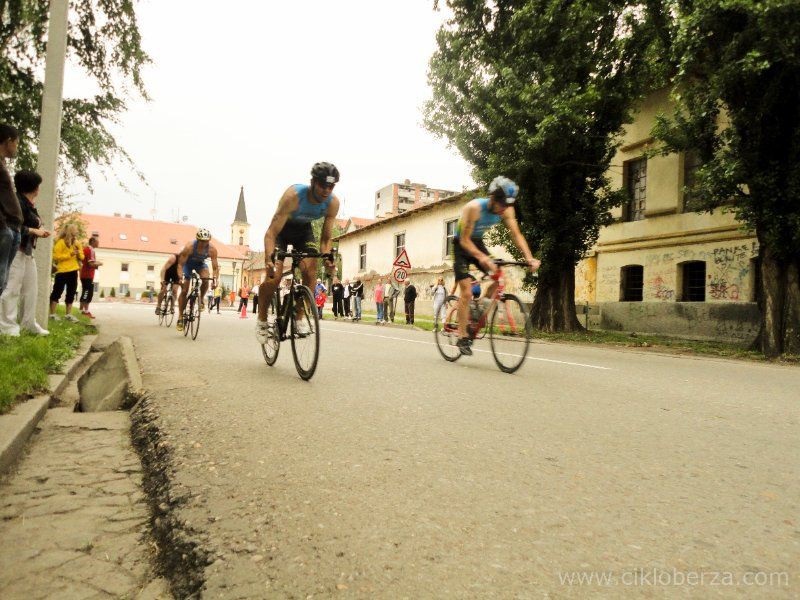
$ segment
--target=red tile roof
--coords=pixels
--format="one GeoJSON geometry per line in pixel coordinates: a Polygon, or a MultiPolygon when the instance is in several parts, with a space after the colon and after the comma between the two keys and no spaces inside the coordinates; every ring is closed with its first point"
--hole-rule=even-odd
{"type": "Polygon", "coordinates": [[[377,219],[364,218],[356,217],[351,217],[350,220],[357,227],[355,228],[360,228],[371,224],[377,221],[377,219]]]}
{"type": "MultiPolygon", "coordinates": [[[[190,224],[136,219],[125,217],[102,215],[81,214],[80,218],[84,221],[87,233],[100,233],[99,248],[103,249],[124,250],[138,252],[174,253],[180,250],[187,242],[195,239],[197,227],[190,224]]],[[[237,259],[244,259],[246,255],[234,246],[227,245],[212,237],[212,242],[216,248],[220,258],[237,259]]]]}

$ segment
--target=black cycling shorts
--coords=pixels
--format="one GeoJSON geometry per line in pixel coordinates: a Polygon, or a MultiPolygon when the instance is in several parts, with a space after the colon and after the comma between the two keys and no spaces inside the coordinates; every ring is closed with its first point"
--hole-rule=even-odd
{"type": "MultiPolygon", "coordinates": [[[[477,258],[465,251],[461,246],[460,242],[456,238],[453,248],[453,265],[455,276],[455,280],[458,281],[470,277],[469,268],[470,264],[477,266],[482,272],[487,273],[480,265],[477,258]]],[[[477,246],[478,250],[486,255],[490,254],[482,239],[472,239],[473,243],[477,246]]]]}
{"type": "Polygon", "coordinates": [[[287,222],[277,237],[275,246],[276,250],[281,250],[286,251],[288,246],[291,245],[295,251],[306,252],[318,252],[319,248],[318,244],[315,240],[311,223],[296,223],[287,222]]]}

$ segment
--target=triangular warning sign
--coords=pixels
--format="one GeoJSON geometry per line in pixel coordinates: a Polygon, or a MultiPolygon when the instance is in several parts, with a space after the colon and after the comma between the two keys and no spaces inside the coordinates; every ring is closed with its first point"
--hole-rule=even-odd
{"type": "Polygon", "coordinates": [[[411,268],[411,264],[407,252],[404,248],[393,263],[393,266],[409,269],[411,268]]]}

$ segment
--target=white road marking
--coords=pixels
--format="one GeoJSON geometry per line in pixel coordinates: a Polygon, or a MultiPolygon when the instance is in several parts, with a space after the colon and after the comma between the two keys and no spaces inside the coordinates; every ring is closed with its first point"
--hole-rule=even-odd
{"type": "MultiPolygon", "coordinates": [[[[323,327],[321,331],[327,331],[372,337],[382,338],[429,345],[435,345],[435,342],[416,340],[401,337],[366,333],[323,327]]],[[[533,360],[537,361],[554,363],[603,370],[613,370],[612,368],[594,365],[549,359],[527,356],[527,360],[533,360]]],[[[490,350],[473,349],[474,352],[479,352],[491,354],[490,350]]]]}

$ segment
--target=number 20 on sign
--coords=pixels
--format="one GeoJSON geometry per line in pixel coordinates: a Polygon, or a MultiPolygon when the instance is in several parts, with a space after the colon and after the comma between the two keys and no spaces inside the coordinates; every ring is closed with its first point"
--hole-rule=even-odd
{"type": "Polygon", "coordinates": [[[393,273],[394,278],[398,283],[402,283],[408,278],[408,273],[405,269],[401,268],[397,268],[393,273]]]}

